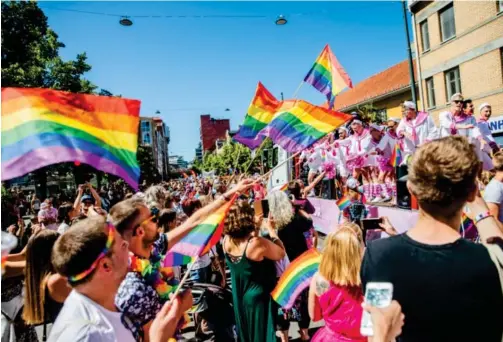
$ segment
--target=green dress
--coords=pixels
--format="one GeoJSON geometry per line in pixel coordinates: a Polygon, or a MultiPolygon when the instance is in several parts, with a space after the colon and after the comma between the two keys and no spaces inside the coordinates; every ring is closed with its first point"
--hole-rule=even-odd
{"type": "Polygon", "coordinates": [[[246,257],[246,250],[248,246],[249,239],[241,258],[238,260],[226,253],[225,254],[228,266],[231,272],[232,292],[237,331],[240,342],[276,342],[274,318],[275,319],[274,305],[270,293],[274,288],[276,281],[276,273],[273,261],[266,259],[259,262],[251,260],[246,257]]]}

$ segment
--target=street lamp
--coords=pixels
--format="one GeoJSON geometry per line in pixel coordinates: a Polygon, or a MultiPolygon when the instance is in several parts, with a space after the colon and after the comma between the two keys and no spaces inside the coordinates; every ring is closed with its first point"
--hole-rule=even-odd
{"type": "Polygon", "coordinates": [[[128,27],[133,25],[133,24],[132,20],[125,16],[123,16],[122,18],[121,16],[120,22],[119,20],[120,25],[128,27]]]}
{"type": "Polygon", "coordinates": [[[287,20],[283,15],[279,15],[275,22],[276,25],[281,26],[287,24],[287,20]]]}

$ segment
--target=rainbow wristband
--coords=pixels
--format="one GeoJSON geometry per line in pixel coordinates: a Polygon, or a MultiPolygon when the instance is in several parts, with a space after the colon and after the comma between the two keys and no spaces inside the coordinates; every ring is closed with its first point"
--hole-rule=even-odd
{"type": "Polygon", "coordinates": [[[476,224],[481,221],[489,217],[492,217],[491,213],[488,210],[487,212],[481,213],[475,216],[474,221],[475,225],[476,224]]]}

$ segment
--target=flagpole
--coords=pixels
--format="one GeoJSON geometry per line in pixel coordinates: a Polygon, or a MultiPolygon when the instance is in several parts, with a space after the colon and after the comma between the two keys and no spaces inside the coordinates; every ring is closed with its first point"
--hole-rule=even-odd
{"type": "Polygon", "coordinates": [[[296,97],[298,93],[302,87],[304,83],[304,80],[302,80],[299,85],[296,89],[292,97],[295,101],[296,99],[296,97]]]}
{"type": "Polygon", "coordinates": [[[188,278],[192,269],[199,258],[199,255],[196,256],[196,257],[189,266],[184,276],[181,280],[176,290],[173,294],[170,300],[171,302],[174,301],[174,300],[181,290],[182,287],[188,278]]]}

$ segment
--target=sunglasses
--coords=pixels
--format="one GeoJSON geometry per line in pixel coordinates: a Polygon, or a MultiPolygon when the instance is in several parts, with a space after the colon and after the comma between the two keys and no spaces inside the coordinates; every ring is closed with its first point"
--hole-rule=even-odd
{"type": "Polygon", "coordinates": [[[457,100],[452,101],[457,104],[457,103],[461,103],[463,101],[457,100]]]}

